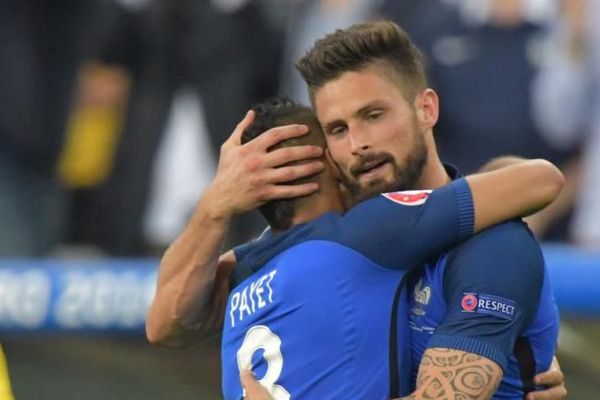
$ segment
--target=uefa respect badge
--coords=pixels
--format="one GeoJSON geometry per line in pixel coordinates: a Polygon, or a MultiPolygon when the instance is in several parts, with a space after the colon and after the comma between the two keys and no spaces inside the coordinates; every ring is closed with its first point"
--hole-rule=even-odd
{"type": "Polygon", "coordinates": [[[480,293],[464,292],[461,301],[461,311],[467,313],[476,313],[492,315],[509,320],[514,320],[516,309],[516,302],[503,297],[480,293]]]}

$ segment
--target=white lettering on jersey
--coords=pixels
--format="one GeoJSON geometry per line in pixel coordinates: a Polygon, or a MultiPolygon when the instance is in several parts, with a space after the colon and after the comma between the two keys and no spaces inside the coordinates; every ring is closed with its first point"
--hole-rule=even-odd
{"type": "Polygon", "coordinates": [[[273,302],[273,291],[271,284],[278,270],[274,270],[269,273],[261,276],[253,281],[242,289],[237,291],[230,296],[229,313],[231,322],[231,326],[235,327],[236,320],[243,321],[245,317],[250,316],[260,309],[262,309],[273,302]]]}
{"type": "Polygon", "coordinates": [[[248,287],[245,287],[243,291],[242,291],[240,304],[239,311],[239,317],[242,321],[244,317],[244,313],[247,313],[249,316],[252,312],[248,306],[248,302],[247,295],[248,287]]]}

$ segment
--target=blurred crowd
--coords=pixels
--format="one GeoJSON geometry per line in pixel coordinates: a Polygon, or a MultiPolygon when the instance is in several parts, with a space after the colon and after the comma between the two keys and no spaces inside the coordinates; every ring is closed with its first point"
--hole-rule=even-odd
{"type": "MultiPolygon", "coordinates": [[[[435,132],[442,159],[459,167],[465,173],[473,172],[491,157],[508,154],[547,158],[561,167],[569,184],[557,202],[527,222],[542,240],[560,241],[600,249],[600,201],[594,201],[600,177],[600,31],[600,2],[591,0],[94,0],[56,3],[45,0],[0,1],[0,222],[0,256],[41,256],[86,253],[114,256],[157,256],[183,227],[202,191],[213,175],[220,145],[253,103],[282,93],[307,104],[305,87],[292,65],[317,37],[359,21],[377,18],[393,19],[408,31],[425,55],[430,82],[441,97],[441,116],[435,132]]],[[[229,238],[232,245],[254,236],[265,225],[255,214],[238,220],[229,238]]]]}

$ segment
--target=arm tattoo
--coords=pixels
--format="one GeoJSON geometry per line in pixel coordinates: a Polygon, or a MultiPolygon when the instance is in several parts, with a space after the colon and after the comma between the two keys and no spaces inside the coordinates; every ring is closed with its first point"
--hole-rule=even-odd
{"type": "Polygon", "coordinates": [[[407,400],[430,399],[445,400],[480,400],[490,399],[500,383],[503,374],[501,368],[494,362],[484,357],[475,354],[457,350],[438,348],[431,348],[426,351],[420,365],[417,380],[417,390],[409,396],[402,399],[407,400]]]}

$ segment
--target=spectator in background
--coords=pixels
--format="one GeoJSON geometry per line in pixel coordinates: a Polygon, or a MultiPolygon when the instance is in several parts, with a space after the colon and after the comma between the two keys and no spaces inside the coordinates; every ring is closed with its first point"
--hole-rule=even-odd
{"type": "MultiPolygon", "coordinates": [[[[77,69],[85,56],[85,49],[93,36],[94,18],[101,10],[100,3],[92,0],[56,4],[52,2],[27,0],[16,1],[0,0],[0,125],[0,257],[33,257],[47,255],[61,240],[66,217],[67,197],[55,174],[63,140],[77,69]]],[[[0,347],[0,398],[8,400],[13,398],[4,353],[0,347]]]]}
{"type": "MultiPolygon", "coordinates": [[[[442,157],[467,172],[475,171],[487,160],[500,154],[514,154],[526,157],[546,157],[556,162],[562,160],[563,154],[550,146],[533,123],[530,104],[532,82],[537,66],[537,56],[543,33],[543,26],[553,13],[552,1],[514,0],[428,0],[421,3],[421,7],[412,7],[410,20],[400,14],[387,16],[404,22],[404,26],[427,57],[429,78],[442,99],[447,99],[442,108],[437,138],[442,157]]],[[[387,4],[381,9],[388,13],[402,11],[387,4]]]]}
{"type": "Polygon", "coordinates": [[[346,28],[356,22],[368,20],[374,14],[382,0],[309,0],[289,1],[285,11],[286,19],[289,23],[285,27],[285,42],[282,66],[282,80],[280,93],[290,97],[303,104],[308,104],[309,100],[306,85],[294,67],[294,62],[302,56],[311,46],[315,40],[336,29],[346,28]]]}
{"type": "MultiPolygon", "coordinates": [[[[426,55],[430,81],[442,99],[448,99],[442,106],[436,138],[442,157],[466,172],[473,172],[488,159],[500,155],[513,154],[525,157],[544,157],[562,166],[574,150],[567,147],[556,147],[548,141],[535,123],[531,110],[533,81],[540,62],[540,56],[546,33],[545,28],[556,14],[555,3],[551,0],[426,0],[410,7],[403,13],[405,4],[387,0],[380,11],[393,19],[403,22],[406,29],[426,55]]],[[[536,217],[530,227],[541,237],[564,240],[566,234],[565,225],[559,217],[567,213],[569,206],[553,208],[536,217]]]]}
{"type": "MultiPolygon", "coordinates": [[[[243,1],[148,0],[135,2],[120,1],[120,19],[105,42],[104,50],[98,58],[105,64],[120,65],[128,72],[131,87],[126,114],[116,147],[110,173],[102,183],[79,194],[83,196],[73,230],[73,238],[96,244],[112,255],[142,255],[148,250],[143,232],[148,200],[153,182],[152,167],[165,138],[165,128],[175,100],[182,91],[197,93],[202,101],[211,151],[216,154],[227,133],[247,106],[258,99],[274,95],[278,86],[277,75],[280,45],[278,39],[281,35],[272,31],[264,16],[263,3],[243,1]],[[265,37],[271,41],[265,46],[265,37]]],[[[256,233],[252,231],[239,234],[246,237],[256,233]]],[[[158,186],[153,192],[164,190],[158,186]]],[[[256,224],[239,224],[251,227],[256,224]]]]}
{"type": "Polygon", "coordinates": [[[88,0],[65,4],[56,4],[52,2],[27,0],[17,1],[2,0],[0,16],[0,104],[0,222],[0,256],[40,256],[46,254],[61,240],[66,210],[66,196],[55,175],[57,161],[62,145],[77,69],[83,59],[91,26],[100,4],[93,0],[88,0]]]}
{"type": "Polygon", "coordinates": [[[548,141],[561,148],[568,148],[583,141],[581,161],[579,167],[581,178],[579,197],[576,201],[575,215],[571,229],[571,236],[577,244],[588,247],[600,248],[600,201],[598,201],[598,181],[600,174],[600,27],[597,23],[600,19],[600,2],[589,0],[562,0],[563,15],[553,28],[551,45],[547,49],[536,83],[534,109],[537,120],[548,141]]]}

